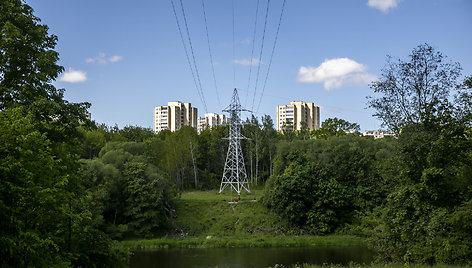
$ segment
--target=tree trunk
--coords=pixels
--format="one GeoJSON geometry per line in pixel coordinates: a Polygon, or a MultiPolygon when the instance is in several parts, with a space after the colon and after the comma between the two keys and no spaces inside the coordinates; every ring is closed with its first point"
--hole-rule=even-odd
{"type": "Polygon", "coordinates": [[[194,172],[195,188],[196,190],[198,186],[197,169],[195,161],[194,152],[195,147],[193,145],[192,141],[190,141],[190,149],[192,161],[194,172]]]}
{"type": "Polygon", "coordinates": [[[258,183],[258,149],[257,142],[257,138],[256,136],[255,147],[256,147],[255,150],[255,154],[256,158],[255,163],[255,185],[259,184],[258,183]]]}
{"type": "Polygon", "coordinates": [[[254,178],[253,171],[253,162],[252,158],[253,160],[252,154],[252,150],[248,150],[250,151],[249,157],[250,155],[250,167],[251,177],[251,181],[252,183],[254,178]]]}
{"type": "Polygon", "coordinates": [[[68,217],[68,252],[71,252],[71,248],[72,230],[72,220],[71,216],[72,212],[72,204],[71,206],[72,201],[69,197],[69,211],[70,215],[68,217]]]}

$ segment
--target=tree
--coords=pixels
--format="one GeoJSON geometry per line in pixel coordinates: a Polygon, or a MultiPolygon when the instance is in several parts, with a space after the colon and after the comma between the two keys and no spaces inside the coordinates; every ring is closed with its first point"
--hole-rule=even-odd
{"type": "Polygon", "coordinates": [[[281,214],[295,224],[309,227],[313,233],[318,234],[331,232],[345,222],[351,210],[350,201],[351,197],[346,186],[338,182],[334,177],[330,175],[328,169],[317,166],[314,162],[310,162],[302,153],[292,153],[289,155],[290,163],[282,174],[272,176],[267,183],[267,192],[263,200],[264,204],[270,208],[281,214]]]}
{"type": "Polygon", "coordinates": [[[248,117],[242,131],[242,135],[249,139],[241,144],[245,150],[244,151],[245,159],[248,164],[249,171],[248,174],[251,178],[251,183],[258,184],[258,177],[259,165],[260,153],[262,145],[262,133],[260,124],[257,118],[253,114],[250,120],[248,117]]]}
{"type": "Polygon", "coordinates": [[[268,171],[268,174],[262,179],[266,179],[272,175],[272,171],[273,159],[275,155],[276,151],[276,145],[278,140],[277,133],[274,127],[272,118],[268,115],[262,116],[262,137],[263,135],[262,142],[264,143],[262,152],[263,156],[260,158],[268,162],[265,167],[268,171]]]}
{"type": "Polygon", "coordinates": [[[158,230],[167,226],[167,217],[165,209],[167,209],[164,203],[167,202],[165,192],[167,188],[163,182],[164,181],[156,172],[149,172],[149,168],[144,162],[127,162],[123,174],[126,179],[126,189],[125,187],[126,201],[125,214],[127,217],[127,223],[131,232],[135,235],[142,237],[152,237],[158,230]]]}
{"type": "Polygon", "coordinates": [[[39,24],[40,19],[33,15],[33,9],[19,0],[5,0],[0,3],[0,29],[1,33],[0,46],[0,111],[20,105],[36,108],[35,114],[45,120],[55,120],[61,122],[70,121],[70,119],[76,118],[83,122],[87,122],[85,110],[89,107],[89,103],[71,104],[63,99],[64,89],[57,89],[51,84],[65,68],[58,65],[59,55],[54,49],[58,38],[54,35],[48,35],[48,26],[39,24]]]}
{"type": "Polygon", "coordinates": [[[274,165],[274,173],[267,182],[265,188],[264,204],[278,212],[284,214],[294,223],[304,227],[308,225],[313,233],[328,233],[347,223],[351,223],[356,214],[369,213],[377,206],[381,205],[397,183],[390,177],[385,176],[384,172],[390,175],[389,169],[391,165],[393,146],[398,141],[394,139],[378,140],[369,139],[356,135],[344,135],[340,136],[332,136],[327,139],[296,140],[291,142],[281,141],[278,145],[274,165]]]}
{"type": "Polygon", "coordinates": [[[52,263],[60,254],[58,249],[64,241],[62,236],[65,230],[53,230],[59,227],[66,217],[65,211],[61,209],[61,203],[67,200],[64,195],[64,186],[67,182],[67,178],[59,173],[64,169],[59,159],[55,159],[51,153],[50,142],[47,138],[34,128],[34,117],[30,115],[23,117],[24,107],[18,107],[0,113],[0,193],[1,199],[0,208],[0,262],[2,267],[35,266],[45,266],[52,263]]]}
{"type": "Polygon", "coordinates": [[[204,189],[215,189],[219,186],[223,172],[228,144],[228,140],[224,139],[228,134],[228,126],[216,126],[216,127],[205,129],[198,135],[197,158],[197,163],[199,178],[199,182],[204,189]]]}
{"type": "Polygon", "coordinates": [[[436,116],[442,112],[442,108],[448,106],[450,93],[454,90],[457,84],[456,81],[462,72],[459,63],[449,62],[443,54],[427,44],[422,44],[413,49],[408,61],[404,61],[387,55],[387,63],[383,70],[381,78],[370,85],[374,92],[380,94],[380,97],[369,97],[368,106],[376,110],[374,115],[382,120],[382,125],[393,131],[399,132],[405,125],[423,122],[428,118],[432,116],[436,116]]]}
{"type": "Polygon", "coordinates": [[[89,211],[84,193],[84,183],[77,174],[79,156],[83,142],[79,127],[87,128],[90,123],[86,118],[87,103],[70,103],[63,98],[64,89],[56,89],[52,83],[64,69],[57,64],[60,55],[53,50],[58,37],[48,34],[48,26],[39,24],[40,20],[33,15],[33,9],[20,0],[5,0],[0,2],[0,89],[1,157],[0,203],[2,214],[1,224],[6,224],[1,229],[1,248],[0,252],[1,266],[42,266],[49,267],[68,263],[78,266],[87,266],[91,263],[106,263],[111,255],[111,240],[96,229],[92,222],[88,220],[89,211]]]}
{"type": "Polygon", "coordinates": [[[446,57],[426,44],[414,48],[409,62],[394,62],[390,59],[381,79],[371,85],[375,92],[384,95],[378,99],[370,98],[369,106],[377,110],[375,115],[381,119],[384,125],[399,133],[397,155],[391,163],[396,169],[397,187],[389,194],[383,207],[380,225],[382,232],[376,232],[375,244],[384,259],[390,262],[412,262],[433,264],[438,262],[456,264],[470,264],[472,259],[468,232],[463,230],[470,228],[465,215],[470,212],[471,188],[472,147],[470,105],[472,101],[469,78],[460,86],[456,81],[460,74],[460,64],[446,61],[446,57]]]}
{"type": "Polygon", "coordinates": [[[335,117],[336,118],[329,118],[325,120],[322,124],[321,128],[316,130],[312,130],[311,135],[314,138],[321,138],[326,139],[332,136],[336,136],[345,135],[348,133],[359,133],[360,129],[359,124],[355,123],[351,123],[343,119],[339,119],[335,117]]]}
{"type": "Polygon", "coordinates": [[[456,110],[456,117],[460,118],[464,121],[469,122],[469,128],[470,127],[472,126],[470,122],[472,122],[472,76],[469,76],[464,80],[463,84],[458,87],[458,92],[456,96],[455,97],[456,102],[458,106],[456,110]]]}
{"type": "Polygon", "coordinates": [[[50,82],[55,80],[59,73],[63,71],[63,67],[58,66],[59,54],[53,50],[57,41],[57,37],[53,35],[49,35],[47,26],[39,24],[40,19],[33,15],[33,9],[19,0],[2,1],[0,5],[0,24],[2,37],[0,40],[0,111],[16,105],[14,104],[31,104],[39,97],[50,99],[55,99],[62,98],[59,93],[50,82]]]}

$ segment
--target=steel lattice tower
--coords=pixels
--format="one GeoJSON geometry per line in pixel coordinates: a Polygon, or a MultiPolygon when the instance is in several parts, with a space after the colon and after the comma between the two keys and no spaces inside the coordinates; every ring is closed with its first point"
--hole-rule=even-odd
{"type": "Polygon", "coordinates": [[[241,128],[242,124],[241,119],[241,112],[247,110],[242,108],[239,99],[237,89],[234,89],[231,104],[223,111],[229,113],[229,137],[224,139],[229,139],[229,145],[225,165],[220,187],[220,194],[229,184],[239,195],[243,189],[250,193],[247,175],[240,141],[247,138],[243,137],[241,133],[241,128]]]}

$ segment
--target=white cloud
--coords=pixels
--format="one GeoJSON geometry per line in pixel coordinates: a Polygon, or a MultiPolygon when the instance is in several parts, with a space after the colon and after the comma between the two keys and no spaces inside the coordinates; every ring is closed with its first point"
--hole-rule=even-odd
{"type": "Polygon", "coordinates": [[[348,58],[337,58],[326,60],[317,67],[307,66],[309,67],[301,66],[298,72],[297,81],[307,83],[323,83],[326,90],[330,90],[341,87],[344,85],[363,84],[369,83],[377,79],[376,76],[366,72],[367,67],[366,66],[348,58]]]}
{"type": "Polygon", "coordinates": [[[115,55],[111,57],[110,56],[109,61],[114,63],[115,62],[121,61],[123,57],[118,55],[115,55]]]}
{"type": "Polygon", "coordinates": [[[99,53],[99,55],[95,57],[90,57],[85,59],[86,63],[96,63],[102,65],[106,64],[109,62],[114,63],[119,61],[122,60],[122,56],[117,55],[107,58],[105,53],[99,53]]]}
{"type": "Polygon", "coordinates": [[[237,59],[233,60],[233,64],[234,63],[245,66],[249,66],[251,65],[256,66],[262,63],[259,59],[255,58],[252,58],[252,60],[248,59],[244,59],[240,60],[237,59]]]}
{"type": "Polygon", "coordinates": [[[368,0],[368,1],[367,5],[370,7],[375,8],[385,13],[388,13],[390,9],[396,8],[401,0],[368,0]]]}
{"type": "Polygon", "coordinates": [[[63,73],[59,79],[59,81],[71,83],[78,83],[83,82],[87,80],[87,73],[83,71],[77,70],[75,70],[71,68],[69,68],[64,74],[63,73]]]}

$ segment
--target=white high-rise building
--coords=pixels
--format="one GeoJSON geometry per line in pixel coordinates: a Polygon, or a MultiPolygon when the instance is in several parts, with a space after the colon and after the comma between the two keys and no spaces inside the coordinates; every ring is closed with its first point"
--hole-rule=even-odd
{"type": "Polygon", "coordinates": [[[379,130],[376,130],[372,131],[365,131],[363,132],[363,136],[370,136],[374,138],[375,139],[383,138],[387,136],[395,137],[395,133],[392,131],[385,131],[379,130]]]}
{"type": "Polygon", "coordinates": [[[198,129],[197,127],[198,133],[199,133],[205,129],[206,127],[211,128],[215,126],[225,124],[226,122],[226,117],[224,114],[208,113],[203,117],[198,117],[198,129]]]}
{"type": "Polygon", "coordinates": [[[318,129],[320,128],[320,108],[312,103],[306,103],[302,101],[294,101],[287,105],[281,105],[277,106],[277,131],[283,131],[284,128],[288,127],[294,130],[301,130],[303,125],[309,130],[318,129]]]}
{"type": "Polygon", "coordinates": [[[154,107],[154,132],[157,133],[163,130],[167,130],[174,131],[179,130],[183,126],[189,126],[197,128],[197,123],[198,111],[196,107],[191,107],[191,103],[182,103],[178,101],[173,102],[168,102],[168,106],[158,106],[154,107]]]}

